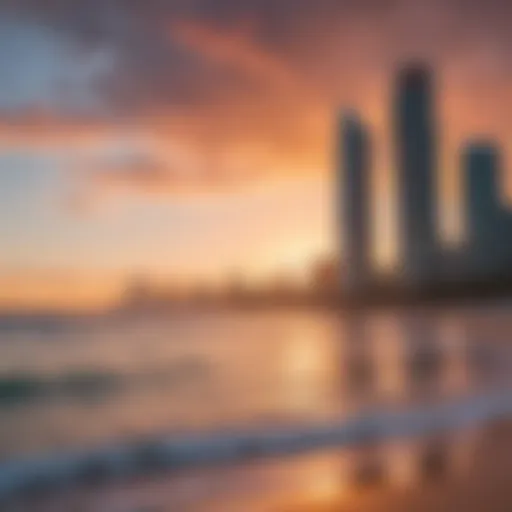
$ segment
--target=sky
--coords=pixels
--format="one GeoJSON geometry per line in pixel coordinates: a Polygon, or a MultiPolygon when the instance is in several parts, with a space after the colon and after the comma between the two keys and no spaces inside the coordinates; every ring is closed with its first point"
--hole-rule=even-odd
{"type": "MultiPolygon", "coordinates": [[[[512,4],[504,0],[2,0],[0,14],[0,306],[80,306],[104,303],[114,297],[129,275],[146,275],[163,280],[221,279],[236,272],[257,280],[285,268],[302,275],[315,259],[336,250],[336,240],[332,184],[338,111],[356,107],[371,130],[373,147],[374,253],[377,262],[392,263],[396,255],[396,208],[390,123],[393,76],[407,59],[422,59],[435,69],[439,134],[439,218],[444,237],[449,241],[462,235],[459,151],[467,138],[492,137],[503,147],[505,171],[512,127],[512,36],[509,29],[512,4]]],[[[504,171],[503,192],[508,195],[510,176],[504,171]]]]}

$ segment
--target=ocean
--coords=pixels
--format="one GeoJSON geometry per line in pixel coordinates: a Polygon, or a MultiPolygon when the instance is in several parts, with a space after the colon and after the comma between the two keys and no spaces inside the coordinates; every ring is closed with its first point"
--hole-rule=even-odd
{"type": "Polygon", "coordinates": [[[512,412],[512,345],[510,341],[512,304],[501,302],[484,305],[350,313],[316,310],[201,312],[163,315],[137,314],[132,315],[3,317],[0,323],[0,495],[19,489],[42,473],[60,478],[91,473],[91,459],[113,473],[125,471],[140,472],[151,469],[204,467],[259,456],[275,457],[334,446],[347,446],[375,437],[405,438],[437,429],[466,430],[469,424],[512,412]]]}

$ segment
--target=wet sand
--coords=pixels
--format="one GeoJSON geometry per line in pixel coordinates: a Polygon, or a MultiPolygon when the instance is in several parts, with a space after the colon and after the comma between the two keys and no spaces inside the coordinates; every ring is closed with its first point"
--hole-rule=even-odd
{"type": "MultiPolygon", "coordinates": [[[[363,473],[353,472],[354,468],[367,459],[364,455],[366,449],[330,450],[298,456],[256,461],[234,466],[229,465],[135,479],[130,481],[97,483],[81,489],[71,489],[57,496],[34,496],[0,509],[7,512],[246,512],[464,512],[512,512],[512,421],[502,422],[478,430],[468,443],[460,442],[458,451],[452,449],[464,435],[460,432],[448,439],[451,449],[437,452],[445,456],[438,460],[435,449],[431,458],[425,458],[425,447],[437,446],[429,441],[425,444],[414,441],[394,459],[394,465],[389,461],[382,474],[366,467],[363,473]],[[412,461],[405,472],[392,472],[398,461],[412,461]],[[404,480],[395,477],[406,474],[410,476],[404,480]],[[349,479],[343,469],[350,468],[349,479]]],[[[373,451],[369,450],[369,461],[376,461],[373,451]]]]}
{"type": "Polygon", "coordinates": [[[355,489],[348,495],[338,498],[323,500],[312,500],[308,503],[293,503],[279,507],[279,512],[390,512],[512,512],[512,423],[494,425],[487,429],[474,455],[473,462],[465,474],[434,477],[430,479],[424,479],[414,487],[405,489],[372,487],[368,486],[363,489],[355,489]]]}

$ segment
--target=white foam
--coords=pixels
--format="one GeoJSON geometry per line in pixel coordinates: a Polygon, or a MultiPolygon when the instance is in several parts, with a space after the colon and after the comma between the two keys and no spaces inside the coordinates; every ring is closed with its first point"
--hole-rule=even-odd
{"type": "Polygon", "coordinates": [[[442,431],[449,432],[495,419],[512,415],[512,390],[501,390],[446,404],[440,404],[401,411],[378,410],[338,422],[319,426],[265,429],[232,433],[218,433],[181,437],[163,438],[137,444],[113,446],[95,451],[72,453],[45,458],[10,462],[0,466],[0,499],[6,499],[14,494],[27,492],[34,488],[53,489],[94,479],[107,480],[132,475],[206,465],[233,463],[255,457],[269,457],[297,453],[321,448],[342,447],[370,442],[419,436],[442,431]]]}

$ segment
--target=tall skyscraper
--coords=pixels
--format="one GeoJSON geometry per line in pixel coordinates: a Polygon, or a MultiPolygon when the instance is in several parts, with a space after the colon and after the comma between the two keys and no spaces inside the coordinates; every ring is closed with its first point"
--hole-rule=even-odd
{"type": "Polygon", "coordinates": [[[432,83],[429,69],[423,66],[414,64],[406,67],[399,74],[396,92],[394,115],[398,173],[401,258],[401,263],[406,285],[421,287],[435,278],[435,261],[437,250],[436,209],[436,132],[434,114],[432,83]]]}
{"type": "Polygon", "coordinates": [[[350,112],[343,115],[341,120],[340,133],[338,170],[340,199],[339,203],[342,208],[340,215],[344,222],[340,229],[343,238],[344,270],[342,274],[342,287],[345,293],[352,295],[362,293],[370,278],[370,228],[369,224],[370,194],[370,145],[367,133],[357,114],[350,112]]]}
{"type": "Polygon", "coordinates": [[[465,183],[466,215],[468,238],[473,272],[479,275],[491,273],[499,268],[501,256],[505,254],[503,250],[507,240],[501,238],[502,210],[499,196],[498,177],[500,162],[499,149],[492,143],[482,141],[469,144],[463,152],[463,168],[465,172],[465,183]]]}

